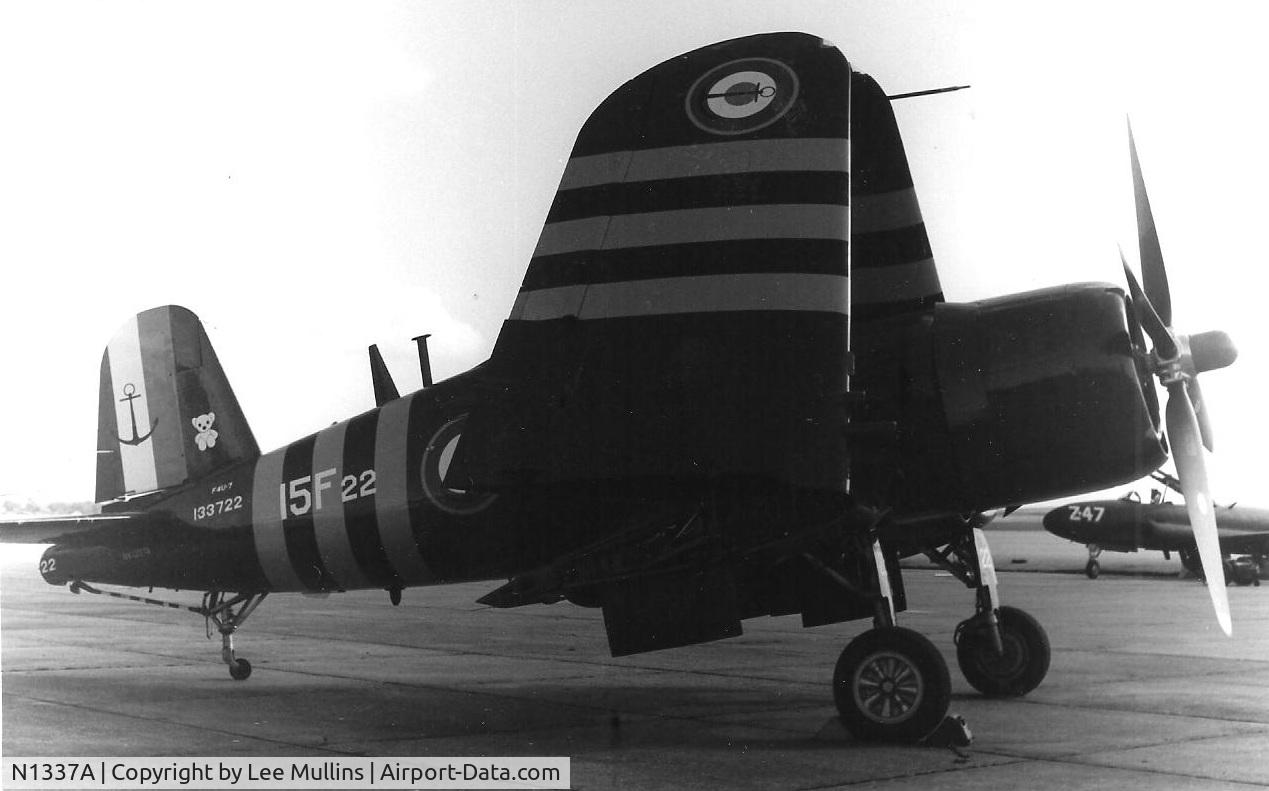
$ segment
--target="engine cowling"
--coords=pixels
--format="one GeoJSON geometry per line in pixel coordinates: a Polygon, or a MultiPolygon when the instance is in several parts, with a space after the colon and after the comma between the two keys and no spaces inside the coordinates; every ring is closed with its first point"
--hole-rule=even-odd
{"type": "Polygon", "coordinates": [[[861,474],[877,495],[900,511],[976,510],[1049,499],[1111,486],[1143,477],[1167,458],[1143,389],[1152,385],[1139,371],[1129,336],[1124,292],[1109,284],[1077,284],[965,304],[944,303],[905,326],[864,336],[860,367],[871,405],[899,425],[893,476],[861,474]],[[870,362],[884,373],[867,380],[870,362]],[[900,330],[903,344],[882,337],[900,330]],[[898,404],[899,414],[890,413],[886,403],[898,404]]]}

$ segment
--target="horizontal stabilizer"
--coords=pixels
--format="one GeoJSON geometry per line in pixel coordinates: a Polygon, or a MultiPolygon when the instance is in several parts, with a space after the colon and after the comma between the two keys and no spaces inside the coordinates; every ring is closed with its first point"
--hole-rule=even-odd
{"type": "Polygon", "coordinates": [[[61,517],[46,517],[0,522],[0,543],[47,544],[56,543],[69,536],[86,532],[108,526],[119,526],[133,520],[146,517],[143,513],[124,512],[107,514],[61,517]]]}

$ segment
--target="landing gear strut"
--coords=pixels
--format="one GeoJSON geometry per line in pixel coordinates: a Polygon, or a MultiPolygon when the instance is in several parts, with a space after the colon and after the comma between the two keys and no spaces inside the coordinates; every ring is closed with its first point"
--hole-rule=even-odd
{"type": "Polygon", "coordinates": [[[204,617],[207,622],[207,636],[211,638],[211,628],[213,623],[222,636],[222,659],[228,665],[231,678],[239,681],[247,679],[253,670],[248,660],[235,658],[232,635],[266,597],[267,593],[241,593],[232,595],[219,591],[205,592],[201,607],[94,588],[90,585],[76,579],[68,587],[74,595],[83,592],[174,609],[184,609],[204,617]]]}
{"type": "Polygon", "coordinates": [[[980,528],[973,528],[969,535],[945,547],[926,551],[926,555],[976,591],[976,614],[958,625],[955,634],[958,664],[967,681],[984,695],[995,697],[1020,696],[1029,692],[1041,683],[1047,674],[1051,659],[1051,649],[1046,633],[1032,616],[1016,608],[1000,606],[995,572],[985,535],[980,528]]]}
{"type": "Polygon", "coordinates": [[[1089,558],[1085,568],[1085,573],[1089,579],[1096,579],[1100,573],[1100,566],[1098,558],[1102,552],[1102,548],[1096,544],[1089,543],[1087,547],[1089,558]]]}
{"type": "Polygon", "coordinates": [[[208,637],[213,623],[222,636],[222,659],[228,665],[230,676],[237,681],[247,680],[252,671],[251,665],[247,660],[235,657],[233,634],[266,597],[267,593],[236,594],[231,598],[227,598],[228,594],[217,591],[210,591],[204,595],[202,607],[195,611],[204,616],[208,623],[208,637]]]}

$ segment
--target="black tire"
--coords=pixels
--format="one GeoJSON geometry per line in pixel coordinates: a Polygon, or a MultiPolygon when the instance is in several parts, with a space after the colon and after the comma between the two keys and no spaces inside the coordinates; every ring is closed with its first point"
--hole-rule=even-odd
{"type": "Polygon", "coordinates": [[[884,627],[870,630],[854,639],[842,652],[835,667],[833,679],[834,700],[843,724],[854,737],[861,740],[914,741],[924,737],[942,722],[950,704],[951,682],[946,662],[936,647],[923,635],[902,627],[884,627]]]}
{"type": "Polygon", "coordinates": [[[1085,568],[1085,573],[1089,579],[1097,579],[1100,573],[1100,565],[1098,561],[1090,558],[1085,568]]]}
{"type": "Polygon", "coordinates": [[[1206,579],[1203,572],[1202,561],[1196,548],[1194,549],[1183,549],[1179,551],[1180,560],[1184,568],[1196,577],[1200,579],[1206,579]]]}
{"type": "Polygon", "coordinates": [[[244,659],[237,659],[234,664],[229,665],[229,672],[232,678],[237,681],[241,681],[245,680],[251,675],[252,667],[250,663],[244,659]]]}
{"type": "Polygon", "coordinates": [[[967,681],[982,694],[991,697],[1014,697],[1024,695],[1038,686],[1046,676],[1051,663],[1051,647],[1046,633],[1037,620],[1024,611],[1011,607],[999,607],[998,616],[1004,652],[1002,656],[996,654],[990,634],[985,629],[967,630],[961,633],[957,645],[958,664],[967,681]]]}

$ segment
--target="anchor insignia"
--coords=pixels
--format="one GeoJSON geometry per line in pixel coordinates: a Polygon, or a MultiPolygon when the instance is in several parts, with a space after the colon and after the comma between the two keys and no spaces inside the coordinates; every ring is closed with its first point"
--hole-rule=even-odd
{"type": "Polygon", "coordinates": [[[152,434],[158,422],[158,418],[154,419],[150,430],[144,435],[139,435],[134,405],[132,401],[140,397],[136,392],[135,384],[128,383],[123,386],[124,397],[118,400],[128,403],[132,427],[132,437],[128,440],[116,435],[119,442],[126,445],[136,446],[147,440],[152,434]]]}
{"type": "Polygon", "coordinates": [[[764,86],[759,83],[740,83],[736,86],[731,87],[720,93],[709,93],[705,95],[706,100],[718,98],[725,99],[729,104],[738,105],[755,103],[762,98],[771,98],[775,96],[777,88],[773,85],[764,86]]]}

